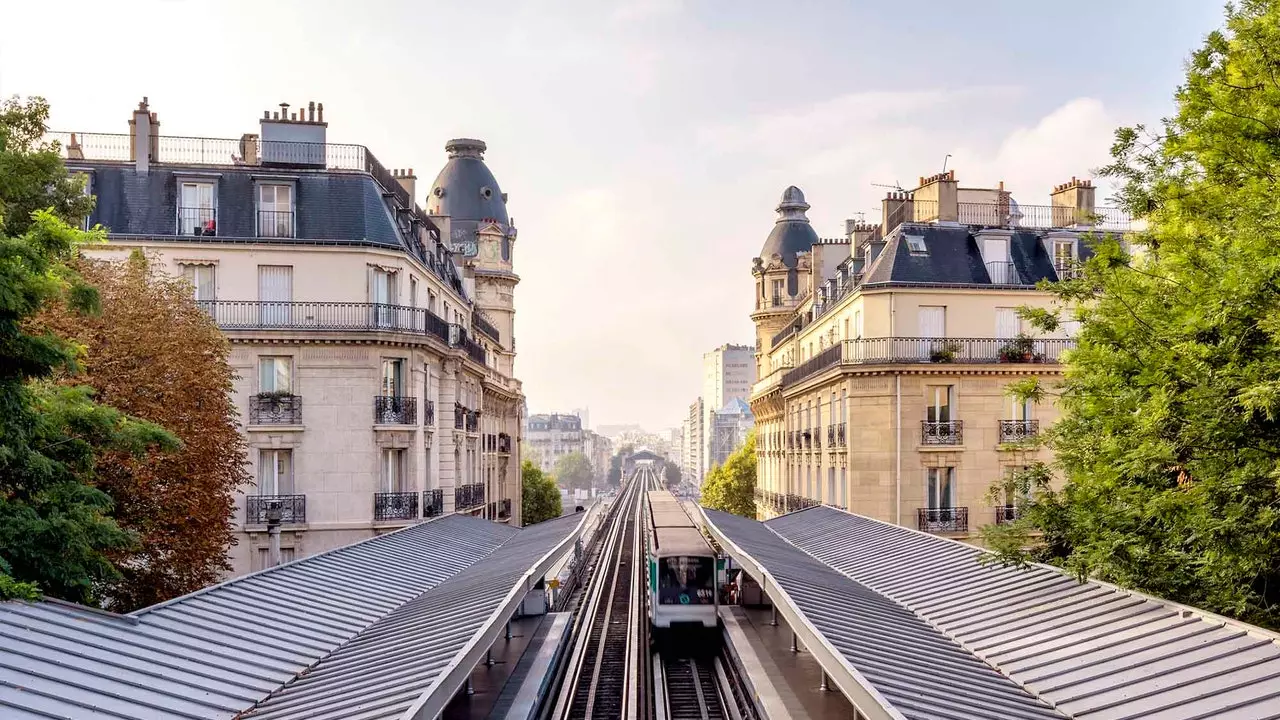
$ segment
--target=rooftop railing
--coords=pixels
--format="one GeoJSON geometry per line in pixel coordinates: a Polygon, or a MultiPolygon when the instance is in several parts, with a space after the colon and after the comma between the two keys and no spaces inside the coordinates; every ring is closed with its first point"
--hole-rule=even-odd
{"type": "Polygon", "coordinates": [[[483,333],[496,342],[501,342],[499,331],[492,323],[479,313],[473,313],[472,320],[472,327],[477,331],[483,333]]]}

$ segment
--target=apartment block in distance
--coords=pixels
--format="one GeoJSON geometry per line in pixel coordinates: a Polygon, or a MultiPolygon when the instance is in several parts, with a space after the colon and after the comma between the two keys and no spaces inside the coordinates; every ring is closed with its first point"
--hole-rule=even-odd
{"type": "Polygon", "coordinates": [[[821,502],[924,531],[966,538],[981,526],[1016,518],[1021,497],[987,498],[989,488],[1008,473],[1035,460],[1048,460],[1047,451],[1026,444],[1057,418],[1054,404],[1016,402],[1005,390],[1014,381],[1035,376],[1051,387],[1061,380],[1060,356],[1073,345],[1070,323],[1055,337],[1042,337],[1023,325],[1016,310],[1021,306],[1050,307],[1052,297],[1035,284],[1070,277],[1088,253],[1087,232],[1125,232],[1129,219],[1117,210],[1096,207],[1092,183],[1075,179],[1051,189],[1047,205],[1020,205],[1005,188],[963,188],[951,171],[920,180],[918,188],[886,195],[880,224],[848,221],[844,238],[820,239],[808,221],[805,197],[795,186],[784,191],[775,225],[753,265],[756,360],[760,377],[750,396],[758,436],[758,505],[764,518],[821,502]]]}
{"type": "Polygon", "coordinates": [[[516,234],[505,209],[506,199],[483,160],[484,142],[450,140],[447,161],[427,195],[429,212],[418,205],[414,171],[388,169],[364,146],[329,143],[323,105],[264,112],[257,131],[234,139],[173,137],[161,134],[159,119],[144,100],[128,120],[128,134],[56,133],[71,171],[84,174],[98,204],[89,222],[106,227],[110,242],[88,254],[114,260],[142,250],[162,270],[189,278],[196,300],[209,312],[231,342],[231,362],[239,377],[235,387],[254,482],[236,494],[238,543],[231,552],[236,575],[262,568],[268,549],[267,521],[280,522],[283,559],[310,555],[443,513],[468,512],[519,524],[521,482],[517,441],[524,394],[513,374],[513,252],[516,234]]]}
{"type": "Polygon", "coordinates": [[[549,414],[534,414],[527,417],[524,437],[529,459],[545,473],[553,473],[559,458],[574,453],[585,453],[584,440],[584,431],[581,418],[577,414],[557,413],[549,414]]]}

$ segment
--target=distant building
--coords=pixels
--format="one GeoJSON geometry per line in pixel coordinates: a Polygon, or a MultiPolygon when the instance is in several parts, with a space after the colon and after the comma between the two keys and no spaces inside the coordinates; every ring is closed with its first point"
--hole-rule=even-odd
{"type": "Polygon", "coordinates": [[[608,425],[601,425],[594,429],[600,434],[611,439],[616,445],[620,445],[625,435],[643,434],[644,430],[641,426],[634,424],[612,424],[608,425]]]}
{"type": "Polygon", "coordinates": [[[745,443],[748,434],[754,426],[754,417],[747,402],[739,398],[733,398],[718,411],[713,412],[709,434],[711,439],[709,467],[714,467],[723,464],[734,451],[745,443]]]}
{"type": "Polygon", "coordinates": [[[546,472],[553,472],[558,458],[573,453],[585,453],[584,442],[584,434],[581,419],[575,414],[536,414],[527,417],[524,441],[529,452],[529,460],[546,472]]]}
{"type": "Polygon", "coordinates": [[[704,405],[703,398],[699,397],[689,406],[687,415],[683,425],[684,436],[683,443],[682,473],[688,482],[696,486],[700,486],[704,474],[703,470],[704,446],[702,441],[704,424],[704,405]]]}
{"type": "Polygon", "coordinates": [[[613,444],[610,439],[588,429],[583,429],[583,452],[591,463],[594,473],[596,484],[602,486],[606,480],[613,452],[613,444]]]}
{"type": "Polygon", "coordinates": [[[699,478],[703,476],[715,465],[711,449],[713,441],[712,428],[712,414],[734,399],[747,400],[750,396],[752,386],[756,379],[756,365],[753,346],[725,344],[703,355],[703,377],[701,430],[698,439],[700,450],[699,478]]]}

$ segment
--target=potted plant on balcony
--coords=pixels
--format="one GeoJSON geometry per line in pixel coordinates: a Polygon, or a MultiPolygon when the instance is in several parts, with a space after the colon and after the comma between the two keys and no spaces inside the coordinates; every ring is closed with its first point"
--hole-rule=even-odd
{"type": "Polygon", "coordinates": [[[293,392],[285,390],[277,390],[275,391],[263,391],[256,394],[255,397],[260,400],[274,402],[272,403],[291,397],[293,392]]]}
{"type": "Polygon", "coordinates": [[[1034,350],[1034,340],[1024,334],[1020,334],[1002,346],[999,352],[999,361],[1003,363],[1030,363],[1036,361],[1034,350]]]}
{"type": "Polygon", "coordinates": [[[954,362],[956,355],[961,348],[958,343],[948,342],[930,352],[930,361],[936,363],[949,363],[954,362]]]}

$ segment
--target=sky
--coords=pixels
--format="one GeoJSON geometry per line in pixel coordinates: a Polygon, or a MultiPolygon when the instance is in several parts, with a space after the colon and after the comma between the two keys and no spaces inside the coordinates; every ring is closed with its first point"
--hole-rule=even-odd
{"type": "Polygon", "coordinates": [[[963,186],[989,187],[1002,180],[1021,203],[1047,204],[1049,188],[1105,164],[1114,128],[1166,116],[1187,55],[1221,20],[1221,6],[1211,0],[1075,0],[1064,4],[1010,0],[825,1],[687,0],[292,1],[34,2],[0,0],[0,95],[42,95],[51,102],[53,130],[123,133],[132,108],[146,95],[166,134],[228,138],[255,131],[262,112],[281,103],[324,102],[330,142],[367,145],[387,167],[416,169],[420,204],[445,159],[444,142],[453,137],[480,137],[520,235],[515,248],[517,368],[532,413],[589,407],[592,425],[636,422],[652,430],[678,425],[701,390],[702,353],[727,342],[753,344],[751,263],[773,225],[778,198],[789,184],[803,189],[819,236],[841,236],[845,217],[879,220],[880,183],[907,187],[948,165],[963,186]]]}

